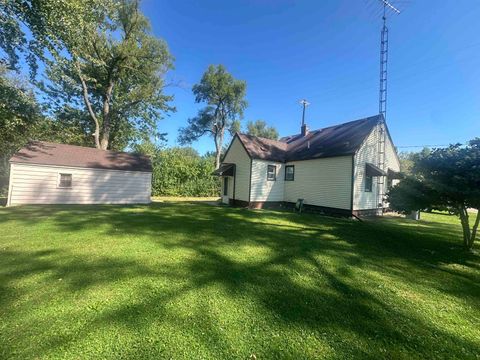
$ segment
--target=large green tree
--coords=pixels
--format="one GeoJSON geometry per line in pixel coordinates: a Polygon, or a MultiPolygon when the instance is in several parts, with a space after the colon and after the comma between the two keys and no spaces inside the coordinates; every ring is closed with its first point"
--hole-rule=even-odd
{"type": "MultiPolygon", "coordinates": [[[[157,131],[157,121],[165,111],[172,110],[168,104],[171,98],[163,93],[165,73],[172,67],[172,58],[165,43],[152,35],[148,21],[139,10],[139,2],[135,0],[65,0],[19,1],[13,0],[0,6],[2,25],[8,30],[0,42],[13,68],[18,62],[18,53],[24,50],[28,58],[44,61],[48,80],[40,86],[49,97],[48,102],[52,114],[71,114],[77,111],[82,118],[89,117],[92,145],[102,149],[119,149],[125,147],[129,142],[157,131]],[[19,24],[26,25],[33,39],[28,40],[19,24]]],[[[36,61],[31,61],[34,70],[36,61]]]]}
{"type": "Polygon", "coordinates": [[[151,34],[149,22],[139,10],[137,1],[124,0],[117,1],[109,17],[108,25],[96,30],[87,37],[85,42],[75,48],[72,57],[52,64],[47,72],[53,85],[46,87],[47,92],[57,98],[62,105],[83,103],[94,125],[93,135],[96,147],[102,149],[121,149],[129,142],[149,134],[160,136],[157,130],[157,122],[165,111],[172,110],[168,104],[171,98],[163,93],[165,73],[172,67],[172,59],[165,43],[151,34]]]}
{"type": "Polygon", "coordinates": [[[210,65],[199,83],[193,86],[193,91],[196,103],[204,103],[207,105],[199,111],[196,117],[188,119],[188,125],[179,129],[179,135],[178,139],[181,144],[189,144],[205,135],[212,135],[215,145],[215,167],[219,167],[222,148],[227,131],[240,119],[243,117],[243,112],[247,105],[245,98],[246,92],[246,82],[244,81],[235,79],[226,69],[223,65],[214,66],[210,65]]]}
{"type": "Polygon", "coordinates": [[[15,73],[7,70],[4,66],[0,66],[0,169],[0,193],[6,185],[8,174],[8,160],[12,154],[30,138],[35,132],[41,119],[41,115],[40,108],[36,101],[29,83],[20,77],[15,73]]]}
{"type": "Polygon", "coordinates": [[[279,136],[279,134],[276,128],[272,126],[268,126],[266,122],[262,120],[258,120],[254,121],[249,121],[247,124],[247,134],[255,136],[274,140],[278,140],[279,136]]]}
{"type": "Polygon", "coordinates": [[[436,149],[427,154],[415,158],[412,170],[412,175],[408,176],[389,191],[388,198],[391,207],[395,210],[406,212],[428,208],[448,208],[454,211],[460,218],[463,232],[463,241],[465,249],[471,249],[475,241],[480,220],[480,137],[469,142],[466,147],[459,144],[451,145],[447,148],[436,149]],[[471,227],[469,209],[477,209],[475,216],[471,227]]]}
{"type": "Polygon", "coordinates": [[[88,36],[98,29],[100,24],[105,24],[110,10],[114,7],[115,0],[1,0],[0,5],[0,47],[3,51],[2,61],[10,66],[10,69],[19,70],[19,64],[22,57],[26,60],[30,67],[32,77],[34,77],[38,68],[38,60],[43,61],[55,59],[62,54],[71,56],[72,51],[83,43],[88,36]]]}

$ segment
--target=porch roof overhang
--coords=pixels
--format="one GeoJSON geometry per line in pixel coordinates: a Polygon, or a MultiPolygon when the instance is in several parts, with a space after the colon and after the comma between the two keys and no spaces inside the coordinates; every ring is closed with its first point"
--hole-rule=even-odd
{"type": "Polygon", "coordinates": [[[395,171],[389,168],[388,167],[387,175],[389,179],[402,179],[403,177],[402,173],[395,171]]]}
{"type": "Polygon", "coordinates": [[[223,164],[221,164],[220,167],[213,172],[212,175],[219,176],[234,176],[235,174],[235,164],[225,163],[223,164]]]}
{"type": "Polygon", "coordinates": [[[386,176],[387,174],[386,172],[375,165],[371,163],[366,163],[366,175],[369,176],[373,177],[378,176],[386,176]]]}

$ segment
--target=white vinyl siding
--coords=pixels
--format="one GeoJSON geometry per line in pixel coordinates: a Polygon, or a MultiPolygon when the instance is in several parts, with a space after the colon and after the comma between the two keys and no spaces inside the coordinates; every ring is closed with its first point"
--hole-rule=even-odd
{"type": "Polygon", "coordinates": [[[260,201],[283,201],[284,195],[284,164],[275,162],[253,159],[252,164],[251,191],[251,196],[250,200],[253,202],[260,201]],[[267,180],[267,173],[268,165],[272,165],[276,166],[276,177],[275,181],[267,180]]]}
{"type": "Polygon", "coordinates": [[[390,140],[389,136],[386,136],[385,151],[385,155],[386,169],[389,168],[395,171],[399,172],[400,170],[400,163],[397,156],[396,151],[394,146],[390,140]]]}
{"type": "MultiPolygon", "coordinates": [[[[355,171],[354,194],[353,209],[356,210],[373,209],[378,207],[377,200],[377,177],[373,177],[372,192],[365,192],[365,166],[367,162],[377,165],[378,163],[378,148],[379,126],[376,126],[369,135],[355,155],[355,171]]],[[[397,158],[395,149],[387,134],[386,136],[385,147],[385,171],[389,168],[395,171],[400,171],[400,165],[397,158]]],[[[384,182],[386,187],[387,182],[386,177],[384,182]]]]}
{"type": "Polygon", "coordinates": [[[11,168],[10,184],[9,205],[34,204],[88,204],[111,203],[125,204],[130,203],[149,203],[151,192],[151,173],[147,172],[124,171],[56,166],[39,165],[12,163],[11,168]],[[72,186],[68,188],[59,188],[59,174],[72,174],[72,186]]]}
{"type": "Polygon", "coordinates": [[[352,156],[342,156],[329,158],[290,162],[285,165],[295,165],[295,177],[294,181],[287,181],[284,183],[285,193],[284,199],[288,202],[296,202],[298,198],[303,198],[305,204],[335,208],[344,209],[351,209],[352,167],[352,156]]]}
{"type": "MultiPolygon", "coordinates": [[[[237,136],[235,136],[231,145],[222,163],[232,163],[236,165],[235,174],[235,199],[249,202],[249,192],[250,170],[250,158],[244,148],[237,136]]],[[[233,199],[233,176],[229,182],[229,197],[233,199]]]]}

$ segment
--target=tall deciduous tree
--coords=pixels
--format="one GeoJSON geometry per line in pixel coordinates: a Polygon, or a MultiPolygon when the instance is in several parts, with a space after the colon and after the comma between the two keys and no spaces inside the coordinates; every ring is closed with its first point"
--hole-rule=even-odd
{"type": "Polygon", "coordinates": [[[461,221],[463,232],[463,241],[465,249],[472,249],[480,222],[480,138],[470,141],[469,146],[451,145],[447,148],[434,150],[430,153],[415,159],[412,174],[391,189],[388,195],[388,200],[392,209],[406,212],[424,209],[430,207],[447,207],[455,211],[461,221]],[[469,208],[478,209],[471,227],[470,220],[469,208]]]}
{"type": "Polygon", "coordinates": [[[85,41],[85,37],[99,27],[99,24],[105,23],[106,19],[116,0],[11,0],[6,1],[0,1],[0,48],[5,52],[1,60],[9,65],[11,70],[19,70],[19,60],[23,57],[30,66],[32,78],[35,77],[38,67],[37,60],[43,61],[57,57],[61,52],[65,55],[70,54],[75,47],[85,41]]]}
{"type": "Polygon", "coordinates": [[[181,144],[189,144],[207,134],[211,135],[214,141],[216,150],[215,163],[216,168],[219,167],[222,148],[225,137],[225,131],[230,129],[237,121],[243,117],[243,112],[247,105],[245,98],[246,90],[246,82],[241,80],[237,80],[227,71],[223,65],[214,66],[210,65],[202,77],[200,83],[193,86],[193,91],[196,103],[204,103],[207,105],[199,111],[196,117],[188,119],[188,126],[184,127],[179,130],[179,135],[178,139],[181,144]]]}
{"type": "Polygon", "coordinates": [[[111,148],[118,149],[124,147],[127,143],[148,133],[156,132],[157,122],[163,112],[171,110],[167,102],[172,98],[163,94],[164,83],[163,76],[172,66],[172,59],[165,43],[151,35],[149,21],[140,13],[138,0],[69,0],[15,1],[0,5],[0,19],[8,30],[6,36],[0,38],[0,44],[7,54],[12,67],[18,62],[18,50],[27,51],[29,58],[39,58],[45,63],[48,80],[41,88],[50,96],[49,103],[53,105],[52,113],[82,111],[90,118],[95,147],[103,149],[111,148]],[[34,39],[28,41],[19,23],[26,25],[34,39]],[[16,38],[18,45],[11,45],[16,38]]]}
{"type": "Polygon", "coordinates": [[[4,66],[0,66],[0,169],[0,193],[7,183],[8,167],[8,159],[18,148],[24,144],[35,131],[41,118],[40,108],[34,98],[32,90],[27,82],[20,78],[14,73],[8,72],[4,66]]]}
{"type": "Polygon", "coordinates": [[[96,147],[102,149],[122,149],[128,142],[148,134],[160,135],[157,131],[157,122],[163,112],[171,110],[168,103],[171,98],[163,93],[164,85],[163,75],[172,67],[172,58],[165,43],[151,35],[149,21],[139,12],[138,1],[124,0],[117,1],[111,12],[108,22],[89,35],[83,43],[72,51],[72,57],[51,65],[47,72],[53,84],[46,87],[47,92],[59,99],[61,104],[76,102],[83,102],[94,125],[94,138],[96,147]]]}
{"type": "Polygon", "coordinates": [[[275,127],[269,126],[268,127],[266,122],[262,120],[257,120],[253,122],[251,121],[247,123],[247,133],[254,136],[261,137],[274,140],[277,140],[279,136],[278,132],[275,127]]]}

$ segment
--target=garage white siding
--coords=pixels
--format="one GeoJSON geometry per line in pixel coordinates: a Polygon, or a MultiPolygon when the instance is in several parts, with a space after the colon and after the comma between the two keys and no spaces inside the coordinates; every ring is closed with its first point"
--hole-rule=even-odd
{"type": "Polygon", "coordinates": [[[251,192],[251,196],[250,200],[253,202],[260,201],[284,201],[284,164],[276,162],[267,161],[254,159],[252,163],[251,192]],[[268,165],[272,165],[276,166],[276,181],[271,181],[267,180],[267,171],[268,165]]]}
{"type": "MultiPolygon", "coordinates": [[[[368,162],[377,165],[378,151],[378,139],[380,135],[380,125],[377,125],[366,139],[363,144],[357,152],[355,156],[355,171],[354,194],[353,209],[355,210],[372,209],[377,208],[377,177],[373,178],[372,192],[365,192],[365,164],[368,162]]],[[[395,171],[400,171],[400,165],[393,145],[388,136],[386,136],[385,149],[385,170],[389,168],[395,171]]]]}
{"type": "Polygon", "coordinates": [[[111,170],[57,166],[11,163],[10,188],[8,204],[12,206],[24,204],[89,204],[106,203],[117,204],[140,203],[149,203],[151,194],[151,172],[111,170]],[[72,188],[58,188],[59,173],[72,174],[72,188]]]}
{"type": "Polygon", "coordinates": [[[352,156],[342,156],[329,158],[300,161],[290,162],[285,165],[295,165],[295,172],[294,181],[285,181],[285,201],[290,202],[296,202],[298,198],[303,198],[306,204],[343,209],[351,209],[352,173],[352,156]]]}
{"type": "MultiPolygon", "coordinates": [[[[222,163],[232,163],[236,165],[235,176],[235,200],[249,201],[249,193],[250,171],[250,158],[237,136],[236,135],[222,163]]],[[[233,199],[233,178],[230,179],[229,186],[229,197],[233,199]]]]}

